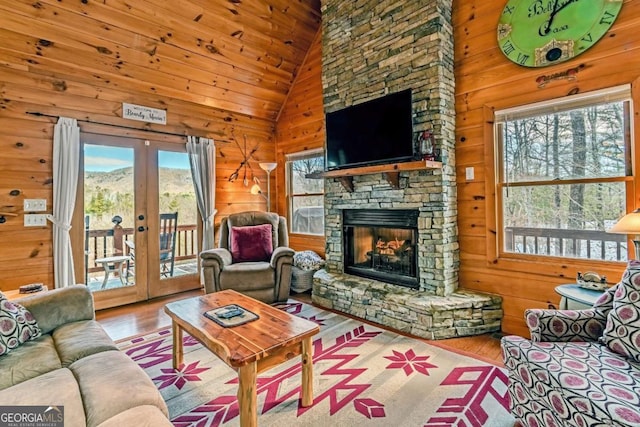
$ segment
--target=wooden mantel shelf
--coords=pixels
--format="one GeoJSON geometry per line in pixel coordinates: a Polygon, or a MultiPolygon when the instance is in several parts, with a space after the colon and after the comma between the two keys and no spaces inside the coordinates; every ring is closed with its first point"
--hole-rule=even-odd
{"type": "Polygon", "coordinates": [[[442,169],[442,163],[437,161],[423,160],[414,161],[362,167],[336,170],[307,175],[307,178],[338,178],[347,191],[354,192],[353,181],[353,176],[383,173],[386,179],[393,188],[399,189],[399,173],[403,171],[409,171],[425,169],[442,169]]]}

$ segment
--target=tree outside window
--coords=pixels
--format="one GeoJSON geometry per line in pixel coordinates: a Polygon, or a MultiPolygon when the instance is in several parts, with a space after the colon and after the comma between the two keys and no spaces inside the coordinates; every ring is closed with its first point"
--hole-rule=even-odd
{"type": "Polygon", "coordinates": [[[620,261],[627,260],[627,236],[605,233],[627,210],[627,193],[631,191],[630,106],[628,91],[619,93],[604,93],[599,96],[587,96],[559,106],[553,103],[496,113],[497,152],[500,157],[496,191],[500,214],[502,251],[512,253],[620,261]]]}
{"type": "Polygon", "coordinates": [[[324,155],[320,152],[316,151],[311,153],[295,153],[287,156],[288,203],[290,227],[291,233],[318,235],[324,234],[324,180],[320,178],[311,178],[310,175],[319,173],[324,171],[324,155]]]}

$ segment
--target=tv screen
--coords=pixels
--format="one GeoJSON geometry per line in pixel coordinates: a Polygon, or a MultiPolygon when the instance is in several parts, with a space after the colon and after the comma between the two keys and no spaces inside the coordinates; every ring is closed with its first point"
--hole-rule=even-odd
{"type": "Polygon", "coordinates": [[[360,166],[406,161],[414,159],[412,112],[412,95],[410,89],[326,114],[326,143],[325,152],[326,160],[325,164],[327,170],[332,170],[360,166]]]}

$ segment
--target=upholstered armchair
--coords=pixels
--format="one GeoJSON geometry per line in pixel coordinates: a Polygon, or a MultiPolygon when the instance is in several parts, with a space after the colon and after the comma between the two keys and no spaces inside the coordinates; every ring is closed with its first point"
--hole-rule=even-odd
{"type": "Polygon", "coordinates": [[[222,219],[220,226],[218,248],[201,252],[201,256],[206,294],[228,289],[232,289],[267,303],[287,301],[290,291],[291,279],[294,251],[288,247],[288,235],[286,219],[275,213],[254,211],[234,214],[222,219]]]}
{"type": "Polygon", "coordinates": [[[627,426],[640,425],[640,395],[640,366],[638,341],[631,343],[638,330],[638,299],[640,280],[639,271],[635,272],[636,280],[632,280],[628,269],[622,282],[604,292],[592,308],[581,310],[530,309],[525,311],[525,318],[531,334],[531,339],[515,336],[504,336],[501,343],[504,360],[509,379],[508,389],[512,413],[521,426],[577,427],[584,426],[627,426]],[[630,283],[636,283],[634,290],[630,283]]]}

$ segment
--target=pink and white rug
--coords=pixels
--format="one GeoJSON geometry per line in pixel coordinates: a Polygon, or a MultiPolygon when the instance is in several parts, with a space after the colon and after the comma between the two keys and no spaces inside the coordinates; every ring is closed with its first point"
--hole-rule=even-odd
{"type": "MultiPolygon", "coordinates": [[[[299,357],[259,374],[258,379],[258,421],[260,426],[447,426],[468,427],[472,426],[511,427],[515,422],[508,409],[507,376],[505,370],[491,364],[458,354],[299,302],[290,301],[279,307],[290,313],[316,322],[322,330],[314,338],[314,404],[306,408],[299,406],[301,375],[299,357]]],[[[161,392],[169,408],[174,426],[234,426],[239,424],[236,373],[189,335],[184,336],[184,363],[178,371],[172,368],[172,339],[170,327],[150,334],[120,341],[119,346],[147,372],[161,392]]]]}

